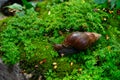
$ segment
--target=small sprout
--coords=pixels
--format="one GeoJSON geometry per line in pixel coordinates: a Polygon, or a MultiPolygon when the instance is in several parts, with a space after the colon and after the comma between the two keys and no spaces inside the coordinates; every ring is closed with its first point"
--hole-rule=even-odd
{"type": "Polygon", "coordinates": [[[56,65],[52,68],[57,69],[57,65],[56,65]]]}
{"type": "Polygon", "coordinates": [[[70,66],[73,66],[73,62],[72,63],[71,61],[70,66]]]}
{"type": "Polygon", "coordinates": [[[58,64],[55,62],[53,62],[54,67],[56,65],[58,64]]]}
{"type": "Polygon", "coordinates": [[[79,68],[78,71],[81,72],[82,70],[82,68],[79,68]]]}

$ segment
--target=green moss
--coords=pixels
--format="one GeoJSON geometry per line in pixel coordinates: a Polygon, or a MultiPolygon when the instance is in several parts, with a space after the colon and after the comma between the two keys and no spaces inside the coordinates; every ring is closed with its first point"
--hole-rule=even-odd
{"type": "MultiPolygon", "coordinates": [[[[14,64],[18,62],[22,63],[21,64],[21,68],[26,70],[29,74],[33,71],[40,72],[44,74],[47,79],[48,80],[62,80],[60,79],[67,80],[75,80],[79,79],[82,80],[86,79],[95,80],[99,79],[102,80],[104,79],[109,80],[119,79],[120,68],[119,67],[120,61],[119,63],[120,58],[119,56],[120,50],[120,42],[119,44],[120,38],[119,40],[120,35],[119,22],[118,16],[114,16],[114,14],[109,15],[109,14],[104,12],[101,10],[96,11],[92,10],[97,7],[97,6],[92,3],[94,2],[86,3],[85,4],[84,0],[78,1],[80,0],[69,0],[71,1],[60,3],[61,4],[52,5],[49,7],[50,15],[45,16],[47,12],[46,10],[45,14],[40,13],[42,17],[38,17],[39,15],[33,9],[27,10],[26,11],[24,15],[20,16],[15,16],[4,21],[0,23],[2,26],[0,30],[1,30],[1,40],[0,44],[1,48],[0,48],[3,53],[2,57],[5,63],[10,64],[14,64]],[[53,43],[61,43],[64,39],[66,35],[67,34],[74,31],[87,31],[98,32],[102,35],[100,39],[92,46],[85,51],[78,52],[80,53],[78,54],[70,55],[63,57],[59,57],[57,52],[52,48],[53,43]],[[57,67],[55,70],[53,64],[55,62],[57,63],[57,67]],[[73,65],[71,66],[71,62],[73,62],[73,65]],[[104,20],[105,17],[108,20],[104,20]]],[[[45,6],[41,6],[44,4],[38,6],[40,6],[44,11],[45,6]]]]}

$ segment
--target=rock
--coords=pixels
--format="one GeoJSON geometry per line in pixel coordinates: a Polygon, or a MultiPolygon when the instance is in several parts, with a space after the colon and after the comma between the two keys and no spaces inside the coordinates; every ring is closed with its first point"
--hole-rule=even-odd
{"type": "Polygon", "coordinates": [[[0,80],[27,80],[23,74],[21,73],[21,69],[19,68],[19,64],[16,64],[12,66],[8,66],[3,63],[0,57],[0,80]]]}
{"type": "Polygon", "coordinates": [[[18,63],[12,66],[9,66],[3,63],[2,59],[0,57],[0,80],[46,80],[44,76],[45,75],[43,75],[37,70],[34,71],[28,74],[26,73],[22,73],[22,70],[20,68],[18,63]]]}
{"type": "Polygon", "coordinates": [[[8,1],[9,0],[0,0],[0,9],[1,7],[4,3],[8,1]]]}

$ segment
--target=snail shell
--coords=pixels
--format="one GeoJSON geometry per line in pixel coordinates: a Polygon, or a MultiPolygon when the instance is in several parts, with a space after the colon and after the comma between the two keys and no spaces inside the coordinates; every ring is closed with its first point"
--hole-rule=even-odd
{"type": "Polygon", "coordinates": [[[75,53],[79,51],[84,50],[90,46],[100,38],[102,36],[100,34],[92,32],[74,32],[70,34],[65,38],[65,39],[62,44],[56,44],[54,45],[54,49],[60,53],[64,54],[75,53]]]}
{"type": "Polygon", "coordinates": [[[63,46],[68,47],[74,47],[74,48],[79,50],[83,50],[87,48],[96,41],[98,40],[101,35],[96,33],[90,32],[74,32],[72,33],[66,37],[66,38],[63,43],[63,46]]]}

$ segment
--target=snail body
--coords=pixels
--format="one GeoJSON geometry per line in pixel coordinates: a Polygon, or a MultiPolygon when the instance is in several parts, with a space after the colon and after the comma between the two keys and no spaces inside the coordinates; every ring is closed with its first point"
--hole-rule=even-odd
{"type": "Polygon", "coordinates": [[[62,44],[56,44],[54,45],[54,49],[61,55],[62,54],[66,55],[67,54],[72,54],[77,53],[81,51],[86,49],[94,43],[99,39],[101,35],[97,33],[91,32],[74,32],[70,34],[65,38],[65,39],[62,44]]]}

